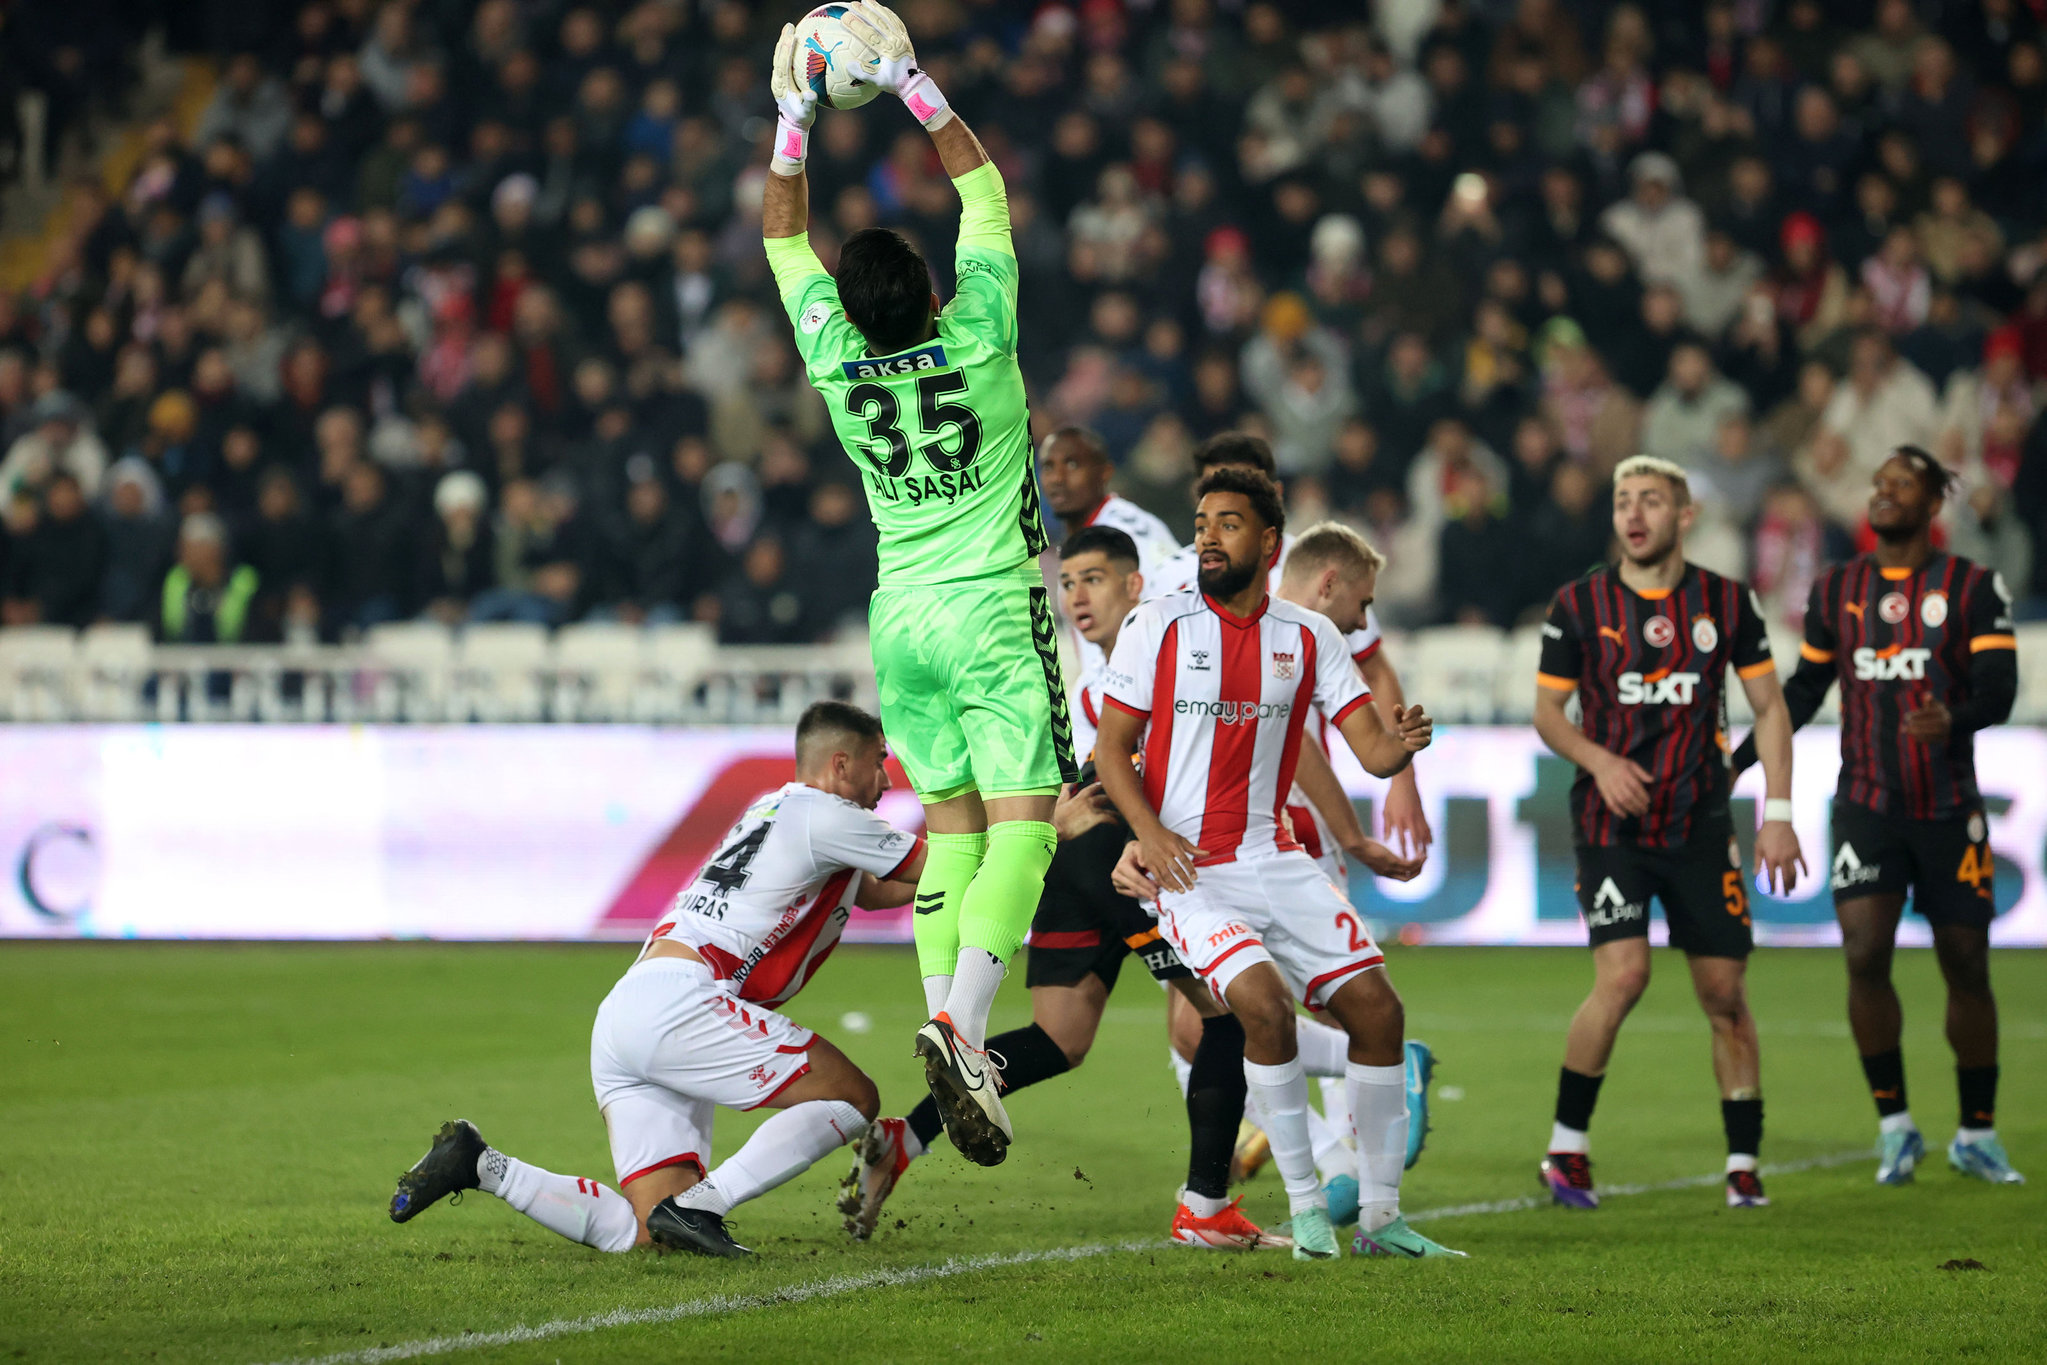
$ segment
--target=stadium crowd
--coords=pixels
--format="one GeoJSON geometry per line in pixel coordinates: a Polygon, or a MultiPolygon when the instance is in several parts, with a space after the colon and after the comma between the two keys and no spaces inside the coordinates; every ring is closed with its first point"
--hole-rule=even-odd
{"type": "MultiPolygon", "coordinates": [[[[1247,425],[1271,436],[1295,515],[1350,518],[1390,555],[1378,603],[1391,624],[1523,620],[1607,547],[1606,476],[1636,450],[1685,464],[1704,505],[1693,557],[1754,581],[1775,618],[1796,621],[1815,570],[1855,547],[1870,473],[1895,444],[1920,443],[1965,475],[1943,528],[1951,548],[1997,567],[2022,598],[2047,599],[2047,260],[2047,89],[2042,0],[1397,0],[1325,2],[902,0],[919,52],[1005,172],[1024,282],[1020,337],[1040,433],[1077,421],[1102,433],[1125,493],[1187,531],[1188,451],[1213,431],[1247,425]]],[[[876,562],[857,474],[798,368],[759,242],[771,48],[783,9],[727,0],[310,0],[290,6],[207,0],[171,8],[184,46],[230,53],[195,129],[159,120],[118,196],[85,186],[40,278],[0,307],[0,620],[148,620],[169,640],[333,639],[394,618],[712,620],[728,642],[812,641],[862,617],[876,562]]],[[[817,250],[875,222],[910,233],[948,293],[957,201],[918,127],[890,102],[821,117],[809,166],[817,250]]],[[[59,124],[130,77],[118,44],[148,4],[5,5],[6,85],[46,88],[59,124]]]]}

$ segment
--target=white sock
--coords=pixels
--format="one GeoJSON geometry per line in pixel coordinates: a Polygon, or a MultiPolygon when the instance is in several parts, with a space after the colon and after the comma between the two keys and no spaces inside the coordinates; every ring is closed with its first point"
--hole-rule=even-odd
{"type": "Polygon", "coordinates": [[[906,1118],[902,1123],[901,1145],[905,1155],[911,1160],[915,1160],[925,1154],[928,1149],[906,1118]]]}
{"type": "Polygon", "coordinates": [[[1726,1161],[1725,1171],[1730,1174],[1739,1171],[1755,1171],[1758,1166],[1758,1158],[1752,1154],[1729,1154],[1726,1161]]]}
{"type": "Polygon", "coordinates": [[[1299,1057],[1271,1066],[1245,1061],[1244,1070],[1257,1122],[1269,1139],[1272,1161],[1283,1178],[1291,1213],[1298,1214],[1308,1208],[1323,1207],[1323,1198],[1317,1177],[1307,1119],[1308,1101],[1306,1079],[1299,1057]]]}
{"type": "Polygon", "coordinates": [[[1957,1127],[1956,1140],[1964,1145],[1985,1141],[1995,1140],[1996,1132],[1994,1128],[1981,1128],[1957,1127]]]}
{"type": "Polygon", "coordinates": [[[945,1008],[946,1000],[952,986],[953,978],[950,974],[926,976],[922,978],[927,1018],[934,1017],[945,1008]]]}
{"type": "Polygon", "coordinates": [[[1589,1136],[1585,1131],[1570,1128],[1560,1123],[1553,1123],[1552,1136],[1547,1150],[1556,1153],[1566,1153],[1585,1154],[1589,1152],[1589,1136]]]}
{"type": "Polygon", "coordinates": [[[1917,1127],[1907,1109],[1893,1114],[1880,1117],[1880,1134],[1887,1134],[1903,1131],[1915,1131],[1917,1127]]]}
{"type": "Polygon", "coordinates": [[[1006,971],[1005,964],[984,949],[964,946],[960,952],[954,977],[943,1007],[958,1034],[970,1047],[985,1048],[989,1014],[1006,971]]]}
{"type": "Polygon", "coordinates": [[[1178,1052],[1169,1045],[1169,1056],[1183,1100],[1187,1097],[1191,1075],[1191,1060],[1181,1057],[1178,1052]]]}
{"type": "Polygon", "coordinates": [[[1351,1174],[1355,1166],[1355,1157],[1346,1139],[1350,1136],[1348,1126],[1340,1128],[1310,1106],[1306,1114],[1314,1161],[1319,1177],[1325,1185],[1338,1174],[1351,1174]]]}
{"type": "Polygon", "coordinates": [[[678,1204],[724,1215],[737,1205],[761,1195],[805,1171],[819,1159],[863,1134],[868,1123],[851,1104],[836,1100],[816,1100],[795,1105],[769,1117],[737,1152],[717,1166],[708,1178],[676,1197],[678,1204]]]}
{"type": "Polygon", "coordinates": [[[1399,1189],[1405,1163],[1410,1120],[1405,1093],[1405,1069],[1402,1065],[1376,1066],[1350,1063],[1345,1076],[1356,1129],[1361,1230],[1370,1233],[1399,1217],[1399,1189]]]}
{"type": "Polygon", "coordinates": [[[1227,1197],[1215,1197],[1202,1195],[1183,1187],[1179,1193],[1180,1202],[1198,1218],[1212,1218],[1218,1215],[1229,1205],[1230,1201],[1227,1197]]]}
{"type": "Polygon", "coordinates": [[[1349,1041],[1347,1035],[1340,1030],[1311,1019],[1297,1017],[1295,1022],[1299,1057],[1306,1073],[1311,1076],[1342,1078],[1345,1074],[1349,1041]]]}
{"type": "Polygon", "coordinates": [[[512,1208],[566,1238],[608,1253],[632,1250],[638,1235],[638,1220],[628,1199],[593,1179],[558,1175],[488,1148],[478,1161],[478,1175],[485,1192],[495,1194],[512,1208]]]}
{"type": "Polygon", "coordinates": [[[1354,1124],[1347,1093],[1347,1083],[1341,1073],[1331,1076],[1318,1076],[1318,1085],[1322,1101],[1322,1112],[1329,1124],[1345,1137],[1353,1136],[1354,1124]]]}

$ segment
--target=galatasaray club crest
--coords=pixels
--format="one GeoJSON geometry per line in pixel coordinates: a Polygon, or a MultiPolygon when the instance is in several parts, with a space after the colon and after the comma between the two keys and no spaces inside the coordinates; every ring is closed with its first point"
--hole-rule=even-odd
{"type": "Polygon", "coordinates": [[[1948,616],[1949,604],[1946,594],[1938,591],[1927,594],[1922,600],[1920,606],[1920,617],[1924,626],[1928,629],[1938,629],[1944,624],[1948,616]]]}
{"type": "Polygon", "coordinates": [[[1694,646],[1702,653],[1709,653],[1715,649],[1719,641],[1717,625],[1710,616],[1702,615],[1694,618],[1691,628],[1691,635],[1694,646]]]}

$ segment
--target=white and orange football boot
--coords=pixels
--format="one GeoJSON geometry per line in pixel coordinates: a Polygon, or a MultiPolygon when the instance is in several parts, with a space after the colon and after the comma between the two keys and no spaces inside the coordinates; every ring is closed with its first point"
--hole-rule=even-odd
{"type": "Polygon", "coordinates": [[[906,1148],[907,1120],[902,1118],[880,1118],[871,1123],[857,1145],[855,1161],[849,1175],[842,1181],[836,1207],[844,1216],[844,1229],[857,1241],[867,1241],[876,1229],[882,1206],[913,1159],[906,1148]]]}
{"type": "Polygon", "coordinates": [[[1249,1250],[1292,1247],[1291,1240],[1263,1230],[1241,1211],[1241,1199],[1233,1200],[1215,1216],[1199,1217],[1185,1203],[1183,1190],[1170,1230],[1171,1240],[1182,1245],[1205,1249],[1249,1250]]]}

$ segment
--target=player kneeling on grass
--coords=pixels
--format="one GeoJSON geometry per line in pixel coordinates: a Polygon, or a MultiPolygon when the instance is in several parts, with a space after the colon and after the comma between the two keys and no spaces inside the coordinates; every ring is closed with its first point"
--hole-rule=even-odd
{"type": "Polygon", "coordinates": [[[1430,742],[1432,724],[1418,706],[1400,713],[1391,732],[1382,723],[1340,633],[1328,617],[1268,596],[1266,571],[1284,528],[1284,511],[1270,479],[1254,471],[1223,469],[1208,474],[1197,488],[1198,588],[1146,602],[1124,624],[1108,667],[1096,757],[1104,787],[1135,832],[1144,865],[1160,883],[1159,922],[1169,943],[1243,1025],[1246,1081],[1290,1200],[1295,1259],[1328,1259],[1340,1254],[1314,1163],[1307,1119],[1307,1080],[1297,1048],[1294,1001],[1331,1013],[1351,1040],[1347,1081],[1359,1150],[1360,1224],[1353,1246],[1360,1254],[1416,1256],[1455,1254],[1412,1231],[1398,1213],[1409,1120],[1403,1076],[1403,1010],[1378,950],[1357,915],[1291,835],[1283,819],[1311,704],[1329,717],[1368,772],[1390,777],[1430,742]],[[1131,756],[1142,749],[1141,779],[1131,756]]]}
{"type": "Polygon", "coordinates": [[[558,1233],[601,1250],[622,1252],[647,1243],[714,1256],[747,1256],[724,1225],[730,1209],[791,1179],[835,1149],[862,1136],[879,1109],[875,1084],[834,1045],[777,1012],[811,977],[836,945],[853,906],[874,910],[908,903],[925,856],[925,842],[888,825],[873,810],[889,787],[880,722],[842,702],[818,702],[805,711],[796,732],[797,780],[755,801],[653,932],[640,956],[599,1007],[591,1044],[592,1078],[623,1196],[592,1179],[553,1174],[490,1148],[466,1119],[444,1124],[427,1154],[401,1178],[389,1210],[394,1221],[405,1222],[446,1194],[479,1187],[558,1233]],[[719,1107],[777,1110],[732,1157],[710,1170],[713,1111],[719,1107]]]}

